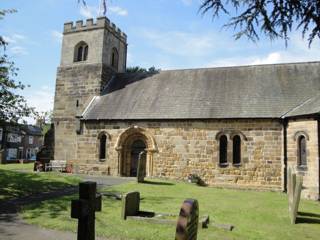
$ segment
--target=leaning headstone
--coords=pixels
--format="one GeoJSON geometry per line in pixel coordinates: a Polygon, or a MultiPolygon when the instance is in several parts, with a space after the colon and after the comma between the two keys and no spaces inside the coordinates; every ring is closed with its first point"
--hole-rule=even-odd
{"type": "Polygon", "coordinates": [[[140,193],[138,192],[132,192],[128,193],[122,197],[122,219],[125,220],[126,220],[127,216],[135,216],[139,214],[140,206],[140,193]]]}
{"type": "Polygon", "coordinates": [[[198,201],[194,199],[189,199],[185,200],[181,208],[177,224],[175,240],[196,240],[197,238],[198,225],[199,217],[199,208],[198,201]]]}
{"type": "Polygon", "coordinates": [[[137,171],[137,182],[139,183],[143,183],[144,181],[144,179],[146,175],[146,153],[147,152],[143,151],[139,154],[138,166],[137,171]]]}
{"type": "Polygon", "coordinates": [[[302,188],[303,182],[303,177],[301,176],[296,176],[296,180],[295,187],[293,195],[292,203],[290,209],[290,216],[291,224],[295,224],[296,222],[297,215],[300,201],[302,188]]]}
{"type": "Polygon", "coordinates": [[[95,240],[95,211],[101,211],[101,205],[102,201],[101,199],[101,195],[96,193],[96,182],[84,182],[79,184],[79,200],[72,200],[71,205],[71,217],[78,219],[78,225],[77,240],[95,240]]]}

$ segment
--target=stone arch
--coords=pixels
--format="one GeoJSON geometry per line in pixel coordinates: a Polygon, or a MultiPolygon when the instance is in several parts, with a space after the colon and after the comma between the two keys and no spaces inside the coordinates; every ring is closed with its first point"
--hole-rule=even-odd
{"type": "Polygon", "coordinates": [[[294,141],[296,141],[302,136],[304,136],[307,141],[309,141],[309,136],[307,132],[303,131],[299,131],[295,133],[294,136],[294,141]]]}
{"type": "Polygon", "coordinates": [[[140,140],[145,144],[146,148],[145,150],[147,153],[146,170],[147,176],[153,176],[153,155],[157,150],[156,142],[153,136],[146,130],[137,126],[135,126],[127,129],[119,136],[116,143],[115,148],[118,153],[118,174],[122,176],[128,176],[130,171],[131,161],[132,161],[131,157],[132,146],[134,142],[140,140]]]}

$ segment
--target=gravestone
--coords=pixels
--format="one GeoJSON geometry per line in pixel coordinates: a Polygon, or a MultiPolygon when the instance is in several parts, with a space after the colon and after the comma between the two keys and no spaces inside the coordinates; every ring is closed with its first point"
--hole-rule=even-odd
{"type": "Polygon", "coordinates": [[[196,240],[197,238],[198,225],[199,217],[199,210],[198,201],[194,199],[189,199],[185,200],[181,208],[177,224],[175,240],[196,240]]]}
{"type": "Polygon", "coordinates": [[[140,206],[140,193],[138,192],[132,192],[128,193],[122,197],[122,219],[125,220],[126,220],[127,216],[136,216],[139,214],[140,206]]]}
{"type": "Polygon", "coordinates": [[[95,240],[95,211],[101,211],[101,206],[102,202],[101,195],[96,193],[96,182],[84,182],[79,184],[79,200],[72,200],[71,205],[71,218],[75,218],[78,219],[78,225],[77,240],[95,240]]]}
{"type": "Polygon", "coordinates": [[[143,183],[144,181],[144,179],[146,175],[146,151],[142,151],[139,155],[138,165],[137,172],[137,182],[139,183],[143,183]]]}
{"type": "Polygon", "coordinates": [[[291,224],[295,224],[296,222],[297,215],[300,201],[302,188],[303,182],[303,177],[301,176],[296,176],[296,174],[292,174],[294,175],[293,180],[294,178],[294,187],[292,187],[292,192],[294,192],[290,195],[292,195],[291,206],[289,207],[290,211],[290,216],[291,224]]]}

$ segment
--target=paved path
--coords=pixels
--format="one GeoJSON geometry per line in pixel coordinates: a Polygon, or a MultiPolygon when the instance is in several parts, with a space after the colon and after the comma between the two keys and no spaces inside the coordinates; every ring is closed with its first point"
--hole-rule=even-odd
{"type": "MultiPolygon", "coordinates": [[[[57,197],[62,196],[73,194],[77,192],[79,188],[71,187],[50,193],[44,193],[22,198],[18,199],[14,199],[8,202],[4,203],[0,203],[0,239],[3,240],[74,240],[77,238],[75,233],[68,232],[64,232],[44,229],[39,227],[27,224],[20,218],[18,213],[21,206],[35,202],[39,202],[57,197]]],[[[98,187],[111,186],[119,184],[133,180],[129,178],[125,178],[105,177],[96,176],[78,175],[86,181],[94,181],[98,183],[98,187]]],[[[98,240],[104,240],[101,238],[95,238],[98,240]]]]}

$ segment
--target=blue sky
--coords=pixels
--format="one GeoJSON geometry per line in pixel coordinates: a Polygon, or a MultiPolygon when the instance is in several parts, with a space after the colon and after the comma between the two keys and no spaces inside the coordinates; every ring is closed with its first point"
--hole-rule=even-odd
{"type": "MultiPolygon", "coordinates": [[[[232,29],[228,30],[221,27],[226,19],[223,17],[213,22],[210,16],[202,16],[198,12],[200,0],[108,0],[108,8],[107,17],[125,32],[128,36],[128,65],[147,67],[153,66],[163,69],[210,67],[238,65],[263,64],[320,60],[320,48],[319,41],[313,43],[310,50],[306,41],[302,40],[299,32],[292,32],[288,48],[281,40],[272,42],[262,37],[260,42],[254,43],[244,39],[236,41],[232,38],[232,29]]],[[[79,7],[76,0],[1,0],[1,9],[17,9],[17,13],[8,15],[0,23],[0,33],[9,43],[7,53],[19,68],[19,75],[17,79],[25,84],[29,84],[32,86],[22,92],[31,106],[36,107],[38,111],[46,111],[53,108],[53,101],[56,72],[60,59],[62,32],[64,22],[79,20],[97,16],[100,0],[87,0],[88,8],[79,7]]]]}

